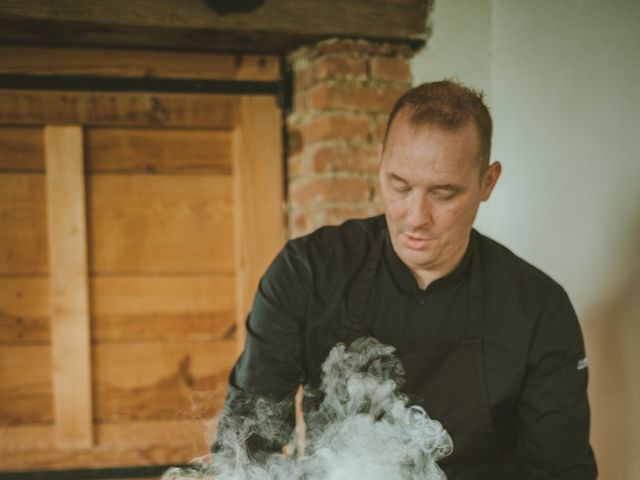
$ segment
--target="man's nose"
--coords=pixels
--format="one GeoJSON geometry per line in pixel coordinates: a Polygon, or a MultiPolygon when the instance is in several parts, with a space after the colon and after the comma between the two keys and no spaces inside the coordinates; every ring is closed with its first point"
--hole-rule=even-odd
{"type": "Polygon", "coordinates": [[[407,220],[408,226],[414,229],[431,225],[432,221],[432,205],[427,195],[417,194],[412,196],[409,202],[407,216],[407,220]]]}

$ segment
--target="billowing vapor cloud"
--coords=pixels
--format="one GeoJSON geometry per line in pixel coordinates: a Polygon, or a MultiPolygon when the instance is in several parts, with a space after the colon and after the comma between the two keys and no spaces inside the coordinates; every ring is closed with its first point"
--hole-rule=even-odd
{"type": "Polygon", "coordinates": [[[251,457],[244,448],[247,438],[255,434],[266,439],[281,438],[283,427],[273,421],[277,418],[283,418],[277,410],[285,407],[260,399],[251,415],[240,418],[232,425],[226,425],[221,450],[207,463],[192,471],[172,470],[165,474],[164,480],[196,476],[214,478],[218,480],[435,480],[447,478],[435,462],[449,454],[453,448],[451,438],[438,422],[429,418],[421,407],[407,405],[407,397],[397,390],[404,374],[401,363],[393,354],[394,348],[383,344],[372,338],[361,338],[348,347],[339,343],[331,352],[323,365],[322,398],[318,410],[306,416],[306,438],[303,452],[297,455],[273,454],[260,457],[251,457]]]}

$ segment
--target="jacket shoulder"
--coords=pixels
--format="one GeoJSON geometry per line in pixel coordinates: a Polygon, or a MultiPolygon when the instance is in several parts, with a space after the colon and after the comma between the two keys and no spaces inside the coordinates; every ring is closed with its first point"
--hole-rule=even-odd
{"type": "Polygon", "coordinates": [[[380,233],[386,229],[386,222],[383,215],[360,219],[350,219],[339,225],[322,227],[309,234],[290,240],[290,246],[307,257],[329,260],[335,256],[358,257],[364,254],[380,233]]]}
{"type": "Polygon", "coordinates": [[[476,231],[476,236],[484,268],[496,287],[507,291],[515,289],[518,295],[528,303],[532,302],[537,303],[542,302],[551,297],[566,297],[566,293],[563,287],[549,275],[537,267],[528,262],[500,243],[476,231]]]}

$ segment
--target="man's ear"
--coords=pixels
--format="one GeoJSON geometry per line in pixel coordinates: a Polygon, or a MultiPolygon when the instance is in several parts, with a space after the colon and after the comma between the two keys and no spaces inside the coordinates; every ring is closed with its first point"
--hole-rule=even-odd
{"type": "Polygon", "coordinates": [[[486,202],[490,197],[492,192],[501,174],[502,168],[500,162],[496,161],[487,167],[483,174],[481,200],[486,202]]]}

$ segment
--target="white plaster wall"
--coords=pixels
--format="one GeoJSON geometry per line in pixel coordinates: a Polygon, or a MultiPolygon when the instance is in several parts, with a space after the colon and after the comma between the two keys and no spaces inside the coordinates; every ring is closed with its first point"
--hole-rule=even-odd
{"type": "Polygon", "coordinates": [[[415,84],[453,77],[490,95],[490,82],[491,0],[435,0],[433,10],[429,17],[431,36],[426,47],[412,61],[412,72],[415,84]]]}
{"type": "Polygon", "coordinates": [[[623,272],[629,264],[626,253],[639,240],[637,228],[640,223],[640,61],[640,2],[632,0],[611,0],[607,2],[592,0],[535,1],[493,0],[491,89],[495,123],[495,158],[503,160],[504,172],[501,188],[489,206],[491,230],[514,246],[526,257],[539,263],[567,286],[579,312],[585,313],[598,303],[603,287],[615,290],[623,272]]]}
{"type": "Polygon", "coordinates": [[[640,338],[640,0],[436,0],[431,19],[432,36],[426,49],[415,58],[412,66],[415,83],[451,76],[486,92],[495,123],[493,157],[503,163],[503,175],[491,201],[482,208],[476,226],[551,275],[565,287],[573,301],[583,325],[591,369],[590,396],[593,413],[593,443],[601,470],[600,479],[640,479],[640,460],[630,452],[640,451],[640,338]]]}

